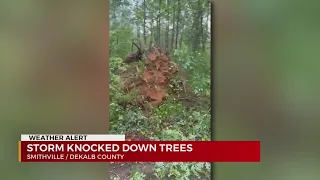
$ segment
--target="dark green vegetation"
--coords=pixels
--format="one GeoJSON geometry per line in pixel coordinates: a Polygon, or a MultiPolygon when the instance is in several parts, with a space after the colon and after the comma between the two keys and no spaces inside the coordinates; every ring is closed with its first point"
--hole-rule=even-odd
{"type": "MultiPolygon", "coordinates": [[[[146,0],[142,1],[116,0],[110,2],[110,101],[110,133],[125,134],[132,140],[142,140],[146,139],[157,140],[210,140],[210,72],[210,4],[204,0],[191,1],[181,0],[146,0]],[[133,90],[128,93],[123,90],[125,78],[122,74],[131,74],[127,78],[141,75],[137,69],[144,69],[145,55],[142,62],[133,63],[128,65],[123,63],[123,58],[136,51],[135,46],[132,50],[132,41],[136,42],[143,49],[156,45],[168,50],[170,59],[179,65],[179,75],[170,81],[179,84],[182,80],[188,87],[188,92],[180,87],[172,87],[168,93],[168,97],[175,93],[174,98],[168,98],[159,105],[146,110],[134,104],[134,103],[124,106],[122,102],[134,102],[137,91],[133,90]]],[[[177,179],[210,179],[210,164],[206,163],[163,163],[147,164],[133,163],[131,164],[116,164],[111,167],[111,172],[114,179],[177,179]]]]}

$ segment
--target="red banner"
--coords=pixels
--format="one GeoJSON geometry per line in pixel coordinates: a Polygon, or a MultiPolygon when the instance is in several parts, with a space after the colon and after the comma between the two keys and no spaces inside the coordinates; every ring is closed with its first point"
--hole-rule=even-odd
{"type": "Polygon", "coordinates": [[[19,161],[22,162],[260,162],[260,141],[104,141],[23,141],[19,141],[19,161]]]}

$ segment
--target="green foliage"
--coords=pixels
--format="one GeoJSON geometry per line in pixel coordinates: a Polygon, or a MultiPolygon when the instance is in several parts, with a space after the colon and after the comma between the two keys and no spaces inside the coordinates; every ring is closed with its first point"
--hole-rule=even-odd
{"type": "Polygon", "coordinates": [[[136,170],[135,171],[131,171],[130,178],[129,180],[145,180],[143,179],[147,176],[145,174],[140,172],[136,170]]]}
{"type": "MultiPolygon", "coordinates": [[[[191,88],[192,94],[208,99],[210,98],[210,50],[204,47],[209,47],[208,29],[206,25],[209,15],[209,10],[205,4],[207,1],[201,0],[200,4],[196,1],[189,2],[181,0],[179,1],[160,1],[149,1],[145,4],[141,1],[132,1],[130,6],[124,6],[128,1],[119,1],[120,5],[113,1],[112,9],[110,13],[111,20],[110,37],[110,109],[110,128],[111,133],[118,134],[131,133],[143,135],[148,138],[155,140],[210,140],[210,122],[211,118],[210,109],[202,105],[198,108],[191,106],[186,107],[178,98],[170,98],[170,94],[180,94],[186,90],[178,84],[185,83],[191,88]],[[178,77],[172,80],[172,85],[170,93],[167,100],[159,107],[151,108],[151,112],[147,112],[134,104],[128,104],[123,107],[123,102],[132,102],[136,97],[135,92],[125,93],[121,90],[124,86],[123,81],[119,76],[121,72],[125,72],[128,65],[123,65],[123,58],[130,53],[135,52],[135,47],[132,51],[132,39],[136,39],[144,44],[145,38],[148,45],[151,40],[158,45],[163,46],[168,44],[169,50],[173,54],[170,58],[178,64],[180,68],[186,75],[179,74],[183,77],[183,80],[178,77]],[[201,8],[203,17],[202,28],[200,28],[200,22],[195,17],[200,13],[199,8],[201,8]],[[122,12],[127,13],[131,7],[131,16],[122,17],[122,12]],[[179,31],[177,35],[174,29],[179,23],[179,31]],[[175,48],[175,41],[172,37],[178,38],[177,48],[175,48]],[[193,47],[196,41],[201,45],[197,48],[193,47]],[[161,23],[161,28],[156,24],[159,19],[161,23]],[[178,20],[177,12],[181,12],[178,20]],[[175,27],[171,26],[175,23],[175,27]]],[[[160,179],[209,179],[210,175],[210,163],[155,163],[154,170],[154,175],[160,179]]],[[[147,177],[144,173],[135,170],[131,172],[130,179],[135,180],[139,180],[147,177]]],[[[134,64],[142,70],[141,64],[134,64]]]]}
{"type": "MultiPolygon", "coordinates": [[[[134,107],[130,107],[125,109],[120,106],[116,103],[119,99],[115,99],[110,105],[110,115],[111,133],[119,133],[138,132],[155,140],[210,140],[210,111],[208,110],[196,111],[192,109],[187,109],[180,103],[173,101],[165,103],[159,107],[153,109],[153,115],[151,116],[146,115],[142,110],[134,107]]],[[[208,163],[155,163],[155,174],[159,179],[163,179],[165,177],[176,179],[187,179],[191,175],[197,177],[200,179],[208,179],[210,167],[208,163]]],[[[142,175],[136,172],[132,176],[133,179],[139,179],[142,175]]],[[[118,91],[111,97],[120,97],[125,95],[118,91]]]]}
{"type": "MultiPolygon", "coordinates": [[[[176,179],[187,180],[192,177],[194,179],[210,179],[210,163],[179,163],[175,162],[169,163],[158,162],[156,163],[155,164],[155,175],[160,179],[168,178],[172,179],[176,179]]],[[[173,129],[167,129],[162,132],[162,137],[161,135],[160,139],[171,140],[194,140],[197,135],[192,133],[190,133],[189,137],[186,137],[181,131],[173,129]]],[[[207,132],[203,129],[199,129],[201,133],[202,132],[207,132]]],[[[205,140],[209,140],[207,139],[202,139],[205,140]]]]}
{"type": "MultiPolygon", "coordinates": [[[[121,91],[119,87],[122,86],[120,78],[116,73],[118,71],[126,70],[122,63],[122,59],[118,57],[110,57],[110,97],[111,101],[110,108],[110,119],[111,133],[139,133],[155,140],[210,140],[210,121],[211,117],[210,113],[210,109],[202,109],[186,108],[183,104],[176,100],[168,100],[157,108],[153,108],[151,114],[146,113],[141,109],[132,105],[125,108],[119,104],[120,102],[129,101],[135,98],[135,93],[130,93],[128,94],[121,91]]],[[[175,61],[183,65],[182,62],[187,62],[183,68],[190,73],[191,77],[188,83],[192,85],[195,93],[205,95],[205,92],[210,93],[210,77],[207,72],[199,71],[201,69],[199,64],[205,64],[206,62],[203,55],[200,53],[194,54],[189,54],[185,51],[181,50],[177,50],[173,57],[175,61]]],[[[156,163],[154,173],[160,179],[166,178],[175,179],[187,179],[189,178],[208,179],[209,177],[210,164],[206,163],[156,163]]],[[[131,179],[143,179],[144,174],[139,172],[135,172],[131,174],[131,179]]]]}
{"type": "Polygon", "coordinates": [[[131,40],[133,36],[133,30],[130,28],[118,28],[120,29],[110,30],[109,35],[109,49],[111,57],[122,57],[122,58],[129,54],[131,52],[132,42],[131,40]]]}
{"type": "Polygon", "coordinates": [[[210,97],[211,89],[210,84],[211,86],[211,69],[210,54],[206,52],[201,53],[199,52],[195,52],[191,54],[189,53],[191,52],[186,49],[178,49],[174,51],[174,57],[177,63],[182,67],[184,71],[188,72],[188,84],[191,85],[194,90],[196,94],[205,96],[210,97]]]}
{"type": "Polygon", "coordinates": [[[210,163],[176,163],[178,162],[168,163],[159,162],[155,164],[155,175],[160,179],[171,178],[169,179],[189,180],[192,176],[192,179],[210,179],[210,167],[211,169],[210,163]]]}

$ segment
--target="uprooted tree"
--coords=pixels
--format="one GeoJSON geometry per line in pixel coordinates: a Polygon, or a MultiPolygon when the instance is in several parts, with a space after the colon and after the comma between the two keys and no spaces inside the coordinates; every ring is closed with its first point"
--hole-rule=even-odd
{"type": "Polygon", "coordinates": [[[143,52],[141,51],[141,47],[139,47],[136,43],[132,42],[132,47],[133,45],[137,48],[137,52],[135,53],[133,53],[124,58],[124,62],[127,63],[131,63],[139,61],[141,61],[143,56],[143,52]]]}
{"type": "MultiPolygon", "coordinates": [[[[125,106],[129,105],[137,105],[141,107],[145,110],[147,110],[151,107],[156,107],[163,103],[164,100],[169,99],[173,99],[191,102],[194,102],[198,100],[191,89],[187,86],[185,78],[182,74],[180,69],[178,65],[173,61],[170,58],[167,51],[159,47],[154,46],[149,48],[144,52],[145,60],[140,62],[139,64],[130,64],[126,70],[117,74],[120,76],[123,87],[121,87],[124,92],[129,93],[136,92],[135,100],[125,101],[119,103],[125,106]]],[[[124,59],[126,63],[127,58],[135,56],[142,51],[138,47],[138,52],[128,56],[124,59]]]]}

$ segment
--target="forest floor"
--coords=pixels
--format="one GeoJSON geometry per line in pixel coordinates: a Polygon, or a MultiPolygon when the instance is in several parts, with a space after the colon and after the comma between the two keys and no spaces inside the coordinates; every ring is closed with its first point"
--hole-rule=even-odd
{"type": "MultiPolygon", "coordinates": [[[[140,172],[145,174],[145,176],[143,180],[160,180],[158,177],[157,178],[154,174],[154,163],[115,163],[110,165],[110,176],[111,180],[130,180],[130,177],[132,177],[132,172],[140,172]]],[[[193,176],[189,177],[190,180],[197,180],[200,178],[193,176]]],[[[201,175],[200,179],[205,180],[209,178],[204,175],[201,175]]],[[[171,178],[163,178],[162,180],[169,180],[173,178],[171,178]]]]}
{"type": "MultiPolygon", "coordinates": [[[[133,98],[124,98],[117,102],[120,105],[125,109],[129,106],[133,106],[141,110],[147,119],[143,119],[146,121],[151,120],[155,116],[152,109],[173,100],[181,102],[185,108],[200,106],[210,108],[210,100],[206,97],[202,98],[195,95],[193,90],[186,83],[187,75],[182,73],[178,65],[171,61],[167,53],[160,49],[156,48],[150,48],[146,53],[146,58],[144,62],[134,63],[125,66],[124,70],[120,70],[116,73],[120,79],[121,85],[120,89],[126,94],[134,93],[133,98]]],[[[139,172],[145,174],[144,180],[155,180],[160,179],[155,176],[155,163],[112,163],[110,166],[110,170],[111,180],[123,180],[136,179],[132,177],[134,172],[139,172]]],[[[151,140],[155,132],[168,127],[174,127],[178,120],[167,118],[161,119],[161,124],[154,126],[145,126],[141,125],[135,129],[130,128],[130,132],[126,132],[126,140],[131,141],[136,141],[151,140]]],[[[194,125],[189,120],[184,126],[189,127],[194,125]]],[[[174,111],[170,105],[169,107],[170,111],[174,111]]],[[[166,138],[160,137],[161,140],[166,140],[166,138]]],[[[188,130],[185,128],[180,128],[184,131],[188,130]]],[[[204,176],[202,179],[206,179],[204,176]]]]}
{"type": "MultiPolygon", "coordinates": [[[[158,179],[154,174],[154,163],[113,163],[110,165],[110,169],[111,175],[110,173],[111,180],[115,179],[122,180],[129,180],[129,179],[132,175],[131,173],[136,171],[144,173],[147,176],[143,179],[148,180],[154,180],[158,179]]],[[[134,141],[149,140],[151,140],[139,133],[134,134],[130,133],[131,134],[126,134],[126,140],[134,141]]]]}
{"type": "Polygon", "coordinates": [[[131,172],[136,171],[142,172],[147,176],[143,179],[148,180],[155,180],[159,179],[154,175],[154,164],[152,163],[116,163],[110,165],[110,172],[111,172],[110,176],[112,180],[114,179],[123,180],[129,180],[131,175],[131,172]]]}

